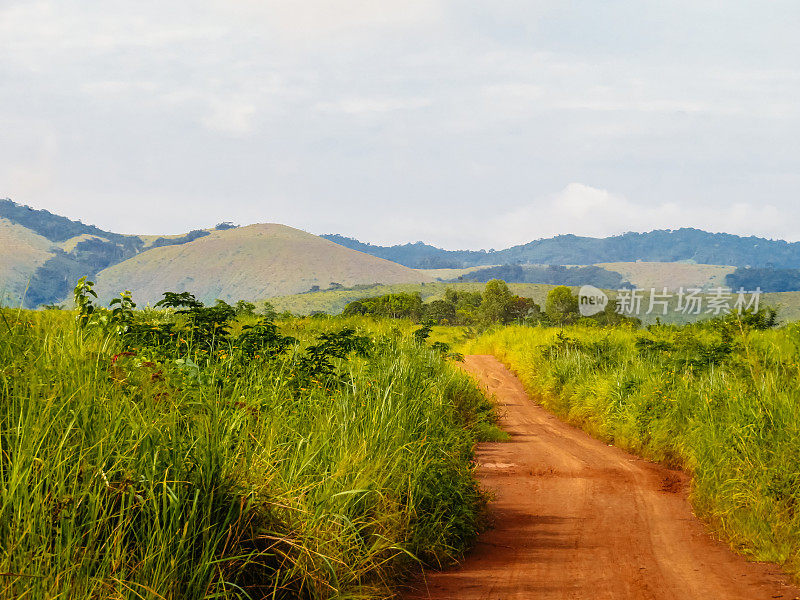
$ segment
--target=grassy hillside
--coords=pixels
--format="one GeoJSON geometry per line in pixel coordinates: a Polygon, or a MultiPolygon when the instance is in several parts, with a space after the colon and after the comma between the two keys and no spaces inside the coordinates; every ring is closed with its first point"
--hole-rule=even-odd
{"type": "MultiPolygon", "coordinates": [[[[518,288],[518,294],[544,300],[541,284],[592,285],[614,288],[626,280],[642,288],[714,287],[737,275],[748,290],[756,287],[776,291],[800,289],[800,269],[774,269],[800,265],[800,246],[780,241],[715,234],[689,229],[623,235],[602,239],[560,236],[498,251],[446,251],[421,243],[383,248],[336,235],[325,236],[336,244],[287,228],[304,237],[279,236],[270,242],[253,235],[253,226],[236,229],[230,222],[177,235],[122,235],[7,200],[0,200],[0,239],[4,251],[0,259],[0,302],[18,306],[23,300],[26,307],[65,302],[79,277],[94,278],[102,271],[99,289],[110,295],[136,284],[140,302],[154,301],[164,289],[195,291],[204,301],[254,299],[280,296],[275,305],[303,314],[318,311],[337,313],[352,299],[411,289],[376,287],[296,297],[292,295],[313,290],[381,284],[398,285],[453,279],[482,281],[495,277],[514,282],[536,282],[533,288],[518,288]],[[767,268],[734,268],[720,265],[771,265],[767,268]],[[405,269],[397,264],[425,268],[405,269]]],[[[800,316],[800,301],[792,294],[773,298],[785,305],[785,315],[800,316]]],[[[438,288],[420,290],[424,297],[436,296],[438,288]]]]}
{"type": "Polygon", "coordinates": [[[421,283],[430,280],[427,276],[397,264],[352,250],[299,230],[277,224],[261,224],[214,232],[183,245],[154,248],[100,272],[97,277],[97,292],[106,300],[122,290],[130,288],[136,301],[142,305],[158,301],[164,291],[189,291],[205,302],[212,302],[217,298],[228,301],[260,299],[303,292],[316,285],[325,290],[334,282],[348,287],[360,284],[385,283],[421,283]]]}
{"type": "Polygon", "coordinates": [[[779,292],[775,293],[768,293],[763,295],[764,302],[771,306],[777,307],[779,311],[779,320],[784,323],[791,322],[800,321],[800,292],[779,292]]]}
{"type": "Polygon", "coordinates": [[[697,287],[707,289],[726,285],[725,277],[735,271],[735,267],[727,266],[669,262],[616,262],[614,263],[599,263],[598,266],[621,274],[623,278],[642,289],[659,289],[666,287],[672,289],[697,287]]]}
{"type": "Polygon", "coordinates": [[[97,227],[54,214],[46,210],[39,210],[13,202],[9,199],[0,199],[0,217],[27,228],[44,237],[54,242],[64,242],[74,237],[84,234],[111,240],[119,244],[130,243],[136,240],[135,236],[119,234],[103,230],[97,227]]]}
{"type": "MultiPolygon", "coordinates": [[[[474,267],[456,268],[445,268],[415,269],[417,271],[434,279],[444,281],[453,280],[473,272],[485,269],[487,267],[481,266],[472,266],[474,267]]],[[[496,267],[501,265],[487,265],[490,267],[496,267]]]]}
{"type": "Polygon", "coordinates": [[[12,223],[6,219],[0,218],[0,280],[0,304],[15,306],[19,305],[28,283],[36,270],[52,256],[51,249],[54,245],[51,241],[20,225],[12,223]]]}
{"type": "Polygon", "coordinates": [[[14,272],[0,270],[0,292],[12,289],[5,302],[20,303],[20,276],[24,279],[27,290],[24,298],[26,306],[34,308],[44,304],[60,302],[68,295],[77,280],[83,276],[92,276],[103,268],[121,261],[141,251],[143,243],[138,237],[110,232],[42,210],[38,210],[15,203],[8,199],[0,199],[0,219],[15,226],[15,239],[38,240],[34,243],[42,248],[46,239],[49,253],[44,261],[40,251],[35,257],[18,244],[13,246],[6,261],[15,263],[14,272]]]}

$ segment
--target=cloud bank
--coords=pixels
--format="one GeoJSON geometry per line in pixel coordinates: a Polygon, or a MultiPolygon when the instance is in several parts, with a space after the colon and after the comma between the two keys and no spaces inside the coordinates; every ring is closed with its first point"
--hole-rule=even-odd
{"type": "Polygon", "coordinates": [[[171,233],[231,220],[243,223],[277,221],[318,233],[337,232],[376,242],[428,241],[447,247],[500,247],[562,232],[594,235],[685,226],[794,239],[800,189],[800,9],[794,0],[775,0],[768,8],[745,1],[696,3],[616,0],[600,3],[452,1],[441,0],[373,1],[204,0],[192,3],[107,1],[101,11],[90,1],[8,0],[0,4],[0,132],[0,195],[124,232],[171,233]]]}

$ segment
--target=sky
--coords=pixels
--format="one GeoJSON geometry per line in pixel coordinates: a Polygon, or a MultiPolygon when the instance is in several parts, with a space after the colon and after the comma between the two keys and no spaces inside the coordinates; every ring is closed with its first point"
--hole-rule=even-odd
{"type": "Polygon", "coordinates": [[[797,0],[744,1],[738,0],[466,0],[220,0],[172,1],[0,0],[0,196],[123,233],[177,233],[220,223],[279,222],[315,233],[338,233],[381,244],[423,241],[447,248],[500,248],[562,233],[597,236],[686,226],[796,241],[800,238],[800,8],[797,0]]]}

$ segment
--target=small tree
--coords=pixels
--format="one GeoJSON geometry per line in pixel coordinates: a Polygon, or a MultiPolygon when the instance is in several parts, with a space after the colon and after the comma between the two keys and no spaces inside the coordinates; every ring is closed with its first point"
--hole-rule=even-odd
{"type": "Polygon", "coordinates": [[[235,306],[235,312],[237,316],[254,316],[256,307],[254,303],[248,302],[244,300],[238,300],[235,306]]]}
{"type": "Polygon", "coordinates": [[[558,286],[549,291],[547,296],[545,312],[553,324],[564,325],[573,323],[579,318],[579,301],[577,296],[573,295],[571,289],[566,286],[558,286]]]}
{"type": "Polygon", "coordinates": [[[487,282],[483,296],[483,300],[480,306],[480,311],[483,321],[488,323],[505,322],[508,320],[509,310],[514,298],[504,280],[494,279],[487,282]]]}
{"type": "Polygon", "coordinates": [[[235,225],[233,222],[227,221],[219,223],[215,226],[215,230],[227,230],[231,229],[238,228],[238,225],[235,225]]]}
{"type": "Polygon", "coordinates": [[[437,324],[451,324],[455,322],[456,318],[456,309],[454,305],[444,300],[435,300],[431,302],[423,305],[424,311],[424,319],[432,321],[437,324]]]}
{"type": "Polygon", "coordinates": [[[507,311],[507,317],[508,321],[533,323],[540,320],[541,316],[541,307],[530,298],[518,296],[513,296],[507,311]]]}
{"type": "Polygon", "coordinates": [[[261,308],[261,313],[265,320],[272,321],[277,320],[278,314],[273,304],[268,301],[263,301],[261,308]]]}

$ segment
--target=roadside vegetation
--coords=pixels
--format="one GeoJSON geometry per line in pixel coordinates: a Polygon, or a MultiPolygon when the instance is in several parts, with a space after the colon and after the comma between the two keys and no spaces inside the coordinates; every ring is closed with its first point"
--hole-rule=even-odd
{"type": "Polygon", "coordinates": [[[567,286],[555,286],[547,294],[544,308],[533,299],[515,294],[503,280],[493,279],[486,283],[483,291],[462,291],[447,287],[442,298],[424,302],[419,293],[395,293],[353,301],[344,308],[343,316],[364,315],[381,318],[405,319],[433,325],[473,325],[485,328],[492,325],[513,323],[548,326],[583,322],[594,325],[600,324],[613,325],[623,323],[640,324],[639,320],[616,314],[613,302],[609,302],[604,311],[591,317],[581,317],[578,308],[578,299],[567,286]]]}
{"type": "Polygon", "coordinates": [[[485,500],[473,476],[475,442],[504,440],[491,404],[453,363],[464,353],[492,353],[509,365],[547,408],[598,437],[646,457],[685,469],[693,475],[692,500],[696,510],[739,550],[800,573],[800,325],[778,326],[776,312],[768,308],[687,325],[643,324],[615,313],[612,304],[594,317],[581,317],[571,288],[552,287],[540,303],[517,294],[499,279],[478,288],[446,288],[434,299],[403,291],[350,301],[341,316],[279,314],[269,302],[204,305],[189,293],[165,293],[154,309],[139,310],[127,291],[106,307],[99,306],[91,282],[82,279],[74,291],[74,310],[0,311],[0,598],[390,598],[398,582],[423,565],[441,567],[459,559],[480,530],[485,500]]]}
{"type": "Polygon", "coordinates": [[[757,313],[734,314],[691,325],[652,325],[640,330],[627,322],[615,327],[577,325],[549,328],[514,325],[489,330],[460,349],[465,352],[494,354],[518,374],[531,394],[551,411],[602,439],[642,456],[686,469],[693,477],[691,497],[696,511],[739,550],[758,559],[779,562],[796,576],[800,574],[800,359],[800,326],[796,324],[777,329],[775,312],[765,308],[757,313]]]}
{"type": "Polygon", "coordinates": [[[122,294],[108,309],[97,305],[91,283],[82,280],[75,292],[75,310],[0,311],[0,598],[243,598],[386,598],[399,579],[422,564],[436,566],[452,563],[470,546],[479,529],[484,501],[473,477],[473,445],[498,434],[491,404],[463,373],[446,362],[445,349],[428,342],[425,328],[365,318],[274,320],[275,314],[259,315],[252,304],[202,306],[191,294],[166,293],[157,310],[138,311],[129,294],[122,294]]]}

